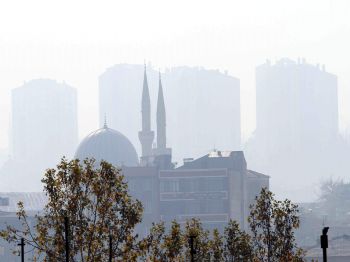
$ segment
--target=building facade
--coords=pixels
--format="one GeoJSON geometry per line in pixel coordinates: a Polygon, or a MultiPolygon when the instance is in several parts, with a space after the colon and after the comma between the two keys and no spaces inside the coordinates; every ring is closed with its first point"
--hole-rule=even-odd
{"type": "MultiPolygon", "coordinates": [[[[8,224],[20,230],[24,229],[23,221],[19,221],[17,212],[18,210],[18,202],[22,202],[25,207],[28,218],[27,221],[29,226],[33,230],[36,223],[36,217],[43,209],[47,201],[47,197],[42,193],[38,192],[34,193],[17,193],[14,192],[10,193],[0,193],[0,230],[5,230],[8,224]]],[[[0,261],[12,262],[16,262],[20,260],[19,256],[17,254],[13,254],[13,251],[18,249],[17,243],[9,243],[0,237],[0,261]]],[[[26,253],[25,258],[27,259],[24,261],[30,261],[30,259],[34,254],[34,250],[27,245],[26,245],[25,249],[26,253]]]]}
{"type": "Polygon", "coordinates": [[[195,217],[200,219],[206,228],[216,228],[223,230],[228,221],[232,219],[240,223],[242,228],[246,228],[246,219],[250,206],[263,187],[269,187],[269,177],[265,175],[248,170],[244,156],[242,151],[230,151],[226,152],[214,151],[196,160],[187,160],[184,165],[176,169],[170,170],[162,170],[159,172],[160,188],[160,219],[169,222],[175,219],[183,223],[188,219],[195,217]]]}
{"type": "Polygon", "coordinates": [[[12,155],[15,160],[20,160],[27,159],[32,161],[39,159],[44,161],[46,167],[51,166],[56,163],[64,155],[70,157],[74,155],[78,140],[77,115],[77,97],[76,90],[72,87],[64,83],[59,83],[53,80],[45,79],[37,79],[25,83],[12,91],[12,129],[11,133],[12,147],[12,155]]]}
{"type": "Polygon", "coordinates": [[[256,129],[245,147],[246,157],[252,167],[274,176],[272,187],[274,192],[281,197],[286,197],[294,201],[314,201],[317,197],[313,188],[322,179],[326,179],[334,174],[344,173],[349,167],[346,157],[349,151],[344,140],[339,136],[338,119],[338,102],[337,77],[326,71],[325,66],[308,64],[304,59],[292,60],[285,58],[273,63],[268,61],[256,68],[256,129]]]}
{"type": "Polygon", "coordinates": [[[335,141],[338,135],[338,102],[337,77],[325,70],[325,66],[313,65],[306,63],[304,59],[300,59],[296,62],[288,59],[282,59],[273,64],[268,62],[256,68],[256,134],[261,140],[265,142],[266,147],[270,146],[272,150],[277,147],[284,147],[297,152],[306,146],[312,147],[318,144],[326,145],[335,141]]]}
{"type": "Polygon", "coordinates": [[[2,167],[0,174],[6,175],[6,180],[8,184],[3,185],[2,190],[11,191],[41,191],[42,187],[40,181],[43,173],[47,168],[55,166],[60,160],[64,156],[71,158],[74,154],[78,141],[77,112],[77,97],[76,90],[72,87],[64,83],[59,83],[53,80],[47,79],[36,79],[25,83],[21,86],[12,90],[12,114],[11,118],[10,147],[11,149],[10,158],[2,167]],[[14,181],[21,181],[24,183],[19,184],[14,181]]]}

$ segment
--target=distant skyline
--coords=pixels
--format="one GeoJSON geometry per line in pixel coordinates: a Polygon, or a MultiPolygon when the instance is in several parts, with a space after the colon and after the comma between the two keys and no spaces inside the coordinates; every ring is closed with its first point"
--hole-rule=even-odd
{"type": "Polygon", "coordinates": [[[24,81],[39,78],[51,78],[78,88],[79,138],[98,128],[98,77],[108,67],[121,63],[142,64],[144,60],[151,62],[154,68],[163,70],[176,66],[202,66],[208,69],[228,70],[229,74],[240,79],[241,93],[241,107],[242,141],[247,139],[255,127],[255,67],[268,59],[275,61],[286,56],[295,60],[299,57],[305,57],[307,62],[325,64],[326,70],[338,76],[340,128],[341,132],[348,128],[350,121],[350,106],[347,102],[350,98],[350,71],[349,60],[346,55],[350,45],[350,21],[347,16],[350,10],[350,2],[345,0],[333,1],[329,0],[291,1],[254,1],[106,1],[92,2],[82,1],[50,3],[46,1],[32,1],[28,2],[4,1],[0,5],[0,148],[8,148],[10,119],[10,98],[11,90],[22,85],[24,81]]]}

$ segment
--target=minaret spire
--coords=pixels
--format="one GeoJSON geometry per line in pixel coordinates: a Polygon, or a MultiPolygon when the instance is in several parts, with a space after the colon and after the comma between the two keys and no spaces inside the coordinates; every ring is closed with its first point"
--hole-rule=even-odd
{"type": "Polygon", "coordinates": [[[154,150],[155,154],[155,162],[160,169],[172,169],[173,165],[171,161],[172,155],[171,148],[167,148],[166,143],[166,114],[162,83],[161,74],[159,71],[159,87],[158,91],[157,110],[157,116],[156,120],[157,124],[157,146],[154,150]]]}
{"type": "Polygon", "coordinates": [[[151,112],[150,98],[148,85],[146,69],[146,63],[144,66],[144,77],[143,82],[142,101],[141,109],[142,115],[142,130],[145,131],[150,131],[151,121],[151,115],[150,110],[151,112]]]}
{"type": "Polygon", "coordinates": [[[149,91],[147,77],[146,68],[146,64],[144,64],[144,77],[143,82],[142,99],[141,103],[142,125],[142,129],[139,133],[139,139],[141,143],[142,149],[141,164],[147,164],[149,161],[149,159],[152,154],[152,145],[154,138],[154,133],[151,129],[151,108],[149,91]]]}
{"type": "Polygon", "coordinates": [[[157,148],[161,149],[165,149],[166,147],[166,116],[164,99],[163,92],[161,77],[160,71],[159,73],[159,88],[158,92],[157,109],[157,148]]]}

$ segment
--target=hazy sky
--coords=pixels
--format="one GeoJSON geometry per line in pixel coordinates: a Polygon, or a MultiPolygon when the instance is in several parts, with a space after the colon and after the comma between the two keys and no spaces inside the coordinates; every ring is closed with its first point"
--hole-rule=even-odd
{"type": "Polygon", "coordinates": [[[206,1],[133,1],[129,0],[125,1],[18,1],[1,1],[0,8],[0,148],[7,147],[10,107],[10,91],[24,82],[36,78],[51,78],[66,82],[77,88],[79,97],[79,124],[81,137],[98,127],[98,76],[108,67],[117,63],[143,63],[144,59],[161,68],[183,65],[200,66],[210,69],[228,70],[228,73],[241,79],[242,124],[244,140],[254,130],[255,120],[255,66],[262,63],[267,59],[274,61],[282,57],[289,57],[293,59],[304,57],[311,63],[325,64],[328,71],[338,75],[339,84],[341,129],[345,130],[350,122],[350,107],[347,102],[350,97],[350,0],[298,0],[286,1],[282,0],[206,1]]]}

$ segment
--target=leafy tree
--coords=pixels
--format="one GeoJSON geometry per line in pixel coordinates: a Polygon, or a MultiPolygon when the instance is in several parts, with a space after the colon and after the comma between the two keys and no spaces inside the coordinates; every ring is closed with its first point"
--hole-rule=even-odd
{"type": "Polygon", "coordinates": [[[112,248],[115,259],[125,261],[135,261],[139,251],[136,245],[136,236],[134,232],[135,225],[141,221],[142,209],[141,203],[132,199],[128,193],[128,189],[121,172],[109,163],[102,161],[98,166],[93,159],[86,159],[82,163],[78,160],[67,161],[64,157],[56,169],[48,169],[42,181],[48,200],[42,214],[36,216],[37,222],[33,230],[29,227],[28,218],[23,204],[19,203],[18,217],[23,224],[23,229],[20,230],[8,225],[7,229],[1,232],[1,236],[9,242],[17,242],[21,237],[25,238],[26,244],[32,246],[36,250],[34,259],[40,258],[44,261],[64,261],[65,253],[65,234],[64,219],[66,216],[69,220],[70,261],[90,262],[95,261],[108,261],[109,247],[109,237],[112,236],[113,244],[112,248]]]}
{"type": "Polygon", "coordinates": [[[139,246],[143,252],[141,258],[146,261],[161,262],[171,262],[184,261],[183,254],[184,247],[183,243],[183,236],[180,224],[175,221],[173,221],[170,229],[168,233],[166,232],[165,223],[161,222],[152,225],[149,235],[144,239],[140,241],[139,246]]]}
{"type": "Polygon", "coordinates": [[[296,246],[294,232],[299,226],[298,207],[289,200],[279,201],[275,200],[273,193],[264,188],[261,192],[260,196],[256,198],[256,203],[251,208],[250,215],[248,219],[252,235],[253,252],[256,260],[264,262],[281,261],[303,261],[303,251],[296,246]]]}
{"type": "Polygon", "coordinates": [[[347,224],[349,219],[350,203],[350,183],[345,181],[341,179],[335,179],[329,178],[331,179],[326,180],[321,183],[320,190],[320,196],[319,200],[324,213],[328,215],[327,219],[335,223],[342,223],[347,224]]]}
{"type": "Polygon", "coordinates": [[[203,229],[202,225],[199,219],[193,218],[186,222],[183,229],[178,222],[173,221],[169,230],[166,230],[164,222],[160,222],[152,225],[149,235],[139,242],[139,248],[142,252],[141,258],[143,261],[162,262],[178,262],[189,261],[190,255],[190,246],[189,242],[190,236],[194,236],[194,247],[196,251],[195,256],[195,261],[209,261],[211,255],[219,256],[220,251],[222,248],[222,241],[217,231],[215,231],[213,240],[209,240],[209,231],[203,229]],[[215,246],[215,252],[211,248],[215,246]]]}
{"type": "Polygon", "coordinates": [[[213,261],[223,261],[224,255],[223,257],[224,252],[223,243],[223,235],[222,237],[217,229],[214,229],[213,231],[212,238],[209,242],[210,252],[210,260],[213,261]]]}
{"type": "Polygon", "coordinates": [[[225,228],[224,235],[225,242],[224,245],[224,253],[225,261],[230,262],[241,261],[245,262],[248,261],[252,261],[253,255],[252,249],[251,238],[248,234],[243,231],[241,231],[239,225],[236,221],[230,220],[227,227],[225,228]]]}
{"type": "Polygon", "coordinates": [[[144,239],[140,241],[139,245],[144,252],[143,253],[143,258],[148,261],[165,261],[165,255],[164,246],[165,230],[165,226],[164,222],[161,222],[157,224],[153,223],[152,227],[151,227],[149,235],[144,239]]]}
{"type": "Polygon", "coordinates": [[[195,218],[193,218],[187,221],[186,220],[185,228],[184,239],[186,250],[186,257],[189,258],[190,256],[190,249],[189,242],[190,236],[194,236],[194,247],[196,252],[195,253],[194,258],[195,256],[195,261],[209,261],[210,257],[210,253],[209,232],[208,230],[204,230],[202,224],[199,219],[195,218]]]}
{"type": "Polygon", "coordinates": [[[171,228],[169,234],[165,237],[164,242],[165,252],[166,256],[170,262],[181,261],[183,260],[183,250],[184,242],[183,235],[182,233],[180,224],[174,220],[172,223],[171,228]]]}
{"type": "Polygon", "coordinates": [[[339,189],[340,189],[346,185],[348,183],[345,183],[343,179],[336,179],[330,178],[328,179],[323,181],[320,186],[320,200],[323,201],[328,201],[333,200],[334,197],[338,198],[339,194],[338,195],[339,189]]]}

